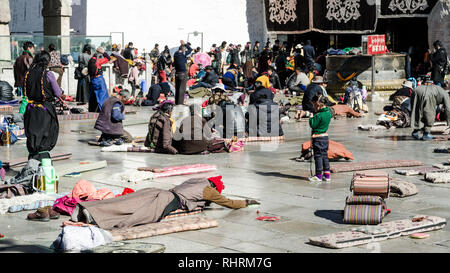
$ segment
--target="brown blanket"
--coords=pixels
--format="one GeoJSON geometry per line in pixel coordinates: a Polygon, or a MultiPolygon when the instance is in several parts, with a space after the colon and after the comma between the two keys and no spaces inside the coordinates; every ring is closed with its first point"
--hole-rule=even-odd
{"type": "MultiPolygon", "coordinates": [[[[354,160],[353,154],[345,148],[345,146],[337,142],[330,140],[329,147],[328,155],[329,159],[331,159],[335,160],[343,158],[349,160],[354,160]]],[[[312,143],[313,142],[309,141],[303,144],[302,145],[302,153],[312,148],[312,143]]]]}

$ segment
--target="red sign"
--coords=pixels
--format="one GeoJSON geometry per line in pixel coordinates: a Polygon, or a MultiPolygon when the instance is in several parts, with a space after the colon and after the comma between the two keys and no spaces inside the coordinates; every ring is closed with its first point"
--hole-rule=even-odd
{"type": "Polygon", "coordinates": [[[371,55],[383,54],[387,52],[386,42],[386,38],[385,35],[369,35],[368,38],[368,54],[371,55]]]}

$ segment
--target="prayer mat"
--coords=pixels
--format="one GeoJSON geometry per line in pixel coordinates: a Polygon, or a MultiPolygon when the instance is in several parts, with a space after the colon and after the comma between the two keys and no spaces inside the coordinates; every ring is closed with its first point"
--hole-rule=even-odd
{"type": "Polygon", "coordinates": [[[55,170],[57,174],[61,177],[72,173],[81,173],[99,169],[105,168],[109,165],[107,165],[107,161],[100,161],[96,162],[81,162],[77,164],[67,164],[65,165],[55,166],[55,170]]]}
{"type": "Polygon", "coordinates": [[[404,236],[408,236],[415,233],[421,232],[425,232],[443,229],[446,224],[446,219],[434,216],[424,216],[420,215],[415,217],[412,219],[408,219],[382,223],[382,224],[375,226],[364,226],[352,229],[348,231],[335,233],[323,236],[309,238],[311,244],[322,247],[337,249],[351,247],[398,238],[404,236]]]}
{"type": "Polygon", "coordinates": [[[166,248],[163,244],[146,243],[140,242],[114,242],[109,244],[102,246],[97,247],[91,250],[84,251],[90,253],[101,253],[122,254],[129,254],[152,253],[164,253],[166,248]]]}
{"type": "Polygon", "coordinates": [[[58,120],[61,121],[65,121],[84,120],[90,120],[97,119],[99,115],[99,113],[85,113],[81,114],[76,114],[62,115],[58,115],[58,120]]]}
{"type": "Polygon", "coordinates": [[[368,124],[366,125],[360,125],[358,126],[358,130],[365,131],[374,131],[385,130],[389,130],[385,127],[380,125],[374,125],[368,124]]]}
{"type": "Polygon", "coordinates": [[[405,169],[399,169],[395,170],[396,173],[400,175],[411,176],[421,175],[425,175],[426,173],[445,172],[448,170],[448,167],[446,167],[442,165],[436,165],[434,166],[428,166],[419,168],[405,169]]]}
{"type": "Polygon", "coordinates": [[[190,216],[199,214],[203,212],[203,209],[199,207],[191,211],[184,210],[180,209],[172,212],[170,214],[163,218],[163,220],[171,219],[174,218],[190,216]]]}
{"type": "MultiPolygon", "coordinates": [[[[28,162],[28,158],[20,158],[18,159],[17,159],[9,161],[3,161],[3,165],[5,169],[15,168],[20,167],[24,167],[28,162]]],[[[72,156],[72,154],[71,153],[67,153],[63,154],[64,153],[58,153],[60,154],[55,154],[51,155],[51,160],[54,161],[58,161],[70,159],[72,156]]]]}
{"type": "Polygon", "coordinates": [[[331,168],[331,172],[334,173],[350,172],[357,171],[369,170],[378,169],[387,169],[401,167],[407,167],[422,166],[425,164],[419,161],[413,160],[385,160],[383,161],[374,161],[354,163],[348,163],[332,164],[331,168]]]}
{"type": "Polygon", "coordinates": [[[11,213],[15,213],[23,211],[29,211],[36,210],[41,207],[52,206],[59,195],[49,195],[42,193],[36,193],[29,195],[21,196],[17,196],[10,199],[0,199],[0,215],[8,212],[11,213]]]}
{"type": "Polygon", "coordinates": [[[201,173],[217,171],[217,166],[215,165],[201,164],[194,164],[196,165],[191,165],[177,166],[162,168],[163,172],[159,173],[154,173],[154,177],[157,178],[162,178],[174,176],[185,175],[201,173]]]}
{"type": "Polygon", "coordinates": [[[214,219],[209,219],[201,217],[193,217],[191,218],[187,218],[176,220],[165,221],[143,225],[135,227],[123,229],[119,229],[111,230],[110,232],[112,235],[114,241],[120,241],[140,239],[145,238],[179,232],[197,230],[211,228],[218,226],[218,221],[214,219]]]}

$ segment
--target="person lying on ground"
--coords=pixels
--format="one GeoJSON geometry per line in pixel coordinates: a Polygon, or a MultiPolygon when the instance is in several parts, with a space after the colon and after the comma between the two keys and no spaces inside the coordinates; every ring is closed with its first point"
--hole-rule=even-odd
{"type": "Polygon", "coordinates": [[[231,200],[222,195],[222,192],[225,188],[221,176],[209,178],[196,178],[190,179],[181,184],[169,190],[165,190],[153,188],[148,188],[126,195],[106,200],[80,203],[77,206],[72,217],[72,221],[96,225],[101,228],[107,230],[126,228],[158,222],[171,213],[179,209],[190,211],[200,208],[204,208],[213,203],[232,209],[238,209],[245,208],[250,205],[259,205],[260,203],[254,200],[231,200]]]}
{"type": "Polygon", "coordinates": [[[130,95],[129,91],[125,90],[121,90],[119,93],[115,93],[104,102],[102,109],[97,120],[94,128],[102,132],[102,134],[99,140],[101,146],[111,146],[113,142],[116,145],[121,145],[125,143],[131,143],[133,140],[130,134],[123,129],[123,121],[125,118],[124,110],[125,112],[125,107],[124,103],[130,99],[130,95]]]}
{"type": "Polygon", "coordinates": [[[172,145],[172,141],[173,135],[176,131],[176,126],[175,122],[171,117],[173,110],[175,104],[171,101],[166,101],[161,104],[159,109],[150,119],[149,126],[148,124],[149,131],[144,145],[149,148],[154,149],[156,153],[178,154],[178,151],[172,145]]]}

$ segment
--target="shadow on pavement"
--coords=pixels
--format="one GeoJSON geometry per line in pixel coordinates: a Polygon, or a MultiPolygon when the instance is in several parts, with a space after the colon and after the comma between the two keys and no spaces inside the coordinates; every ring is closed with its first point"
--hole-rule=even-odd
{"type": "Polygon", "coordinates": [[[314,214],[315,216],[323,218],[331,221],[338,224],[344,224],[343,221],[343,210],[316,210],[314,214]]]}

